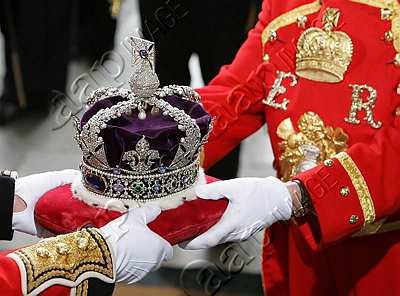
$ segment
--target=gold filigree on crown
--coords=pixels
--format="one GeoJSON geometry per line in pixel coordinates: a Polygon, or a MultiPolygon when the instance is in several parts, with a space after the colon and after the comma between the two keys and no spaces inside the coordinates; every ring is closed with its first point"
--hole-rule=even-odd
{"type": "Polygon", "coordinates": [[[334,128],[330,126],[326,126],[320,117],[316,114],[312,112],[307,112],[299,118],[297,127],[298,133],[295,129],[290,118],[286,119],[280,123],[277,129],[277,135],[283,140],[280,145],[282,152],[279,162],[281,179],[287,181],[297,174],[312,168],[321,163],[325,160],[332,157],[338,153],[344,151],[347,147],[348,135],[340,128],[334,128]]]}
{"type": "Polygon", "coordinates": [[[353,54],[353,44],[351,39],[346,33],[332,30],[337,27],[340,15],[340,10],[333,8],[327,8],[323,17],[323,29],[314,27],[306,30],[300,37],[297,44],[296,65],[296,74],[301,77],[319,82],[336,83],[342,81],[350,63],[351,63],[353,54]]]}

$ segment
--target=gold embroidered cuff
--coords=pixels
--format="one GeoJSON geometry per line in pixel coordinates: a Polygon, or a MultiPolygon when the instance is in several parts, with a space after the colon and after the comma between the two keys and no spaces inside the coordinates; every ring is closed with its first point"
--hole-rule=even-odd
{"type": "Polygon", "coordinates": [[[21,274],[21,282],[24,295],[37,295],[53,285],[64,285],[72,288],[77,286],[85,280],[89,278],[97,278],[105,282],[110,283],[115,282],[115,271],[112,252],[105,239],[96,229],[92,228],[76,232],[68,235],[64,235],[44,240],[37,244],[17,251],[8,255],[11,258],[18,264],[21,274]]]}
{"type": "Polygon", "coordinates": [[[357,193],[363,213],[364,217],[364,226],[368,225],[374,222],[376,217],[375,212],[374,204],[367,185],[365,180],[362,174],[357,166],[350,156],[346,152],[341,152],[335,156],[339,161],[348,174],[357,193]]]}

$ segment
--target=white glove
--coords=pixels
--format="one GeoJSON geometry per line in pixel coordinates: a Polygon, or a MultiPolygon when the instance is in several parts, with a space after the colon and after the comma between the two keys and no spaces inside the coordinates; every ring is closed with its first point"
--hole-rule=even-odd
{"type": "Polygon", "coordinates": [[[270,226],[277,221],[286,220],[290,219],[292,212],[292,199],[290,194],[284,183],[278,179],[273,177],[266,178],[239,178],[226,181],[221,181],[206,185],[198,186],[196,189],[197,196],[203,199],[217,200],[225,197],[229,199],[229,204],[224,214],[218,223],[211,228],[205,233],[190,241],[181,245],[185,249],[192,250],[212,247],[225,242],[235,242],[245,240],[255,233],[270,226]]]}
{"type": "Polygon", "coordinates": [[[132,284],[140,280],[150,272],[159,268],[162,262],[171,259],[173,255],[173,251],[172,247],[168,242],[158,235],[150,230],[147,225],[158,217],[161,212],[159,207],[153,205],[149,205],[141,208],[133,209],[126,214],[99,229],[102,234],[109,243],[114,252],[117,282],[122,282],[126,284],[132,284]]]}
{"type": "Polygon", "coordinates": [[[15,195],[20,197],[26,203],[26,209],[22,211],[13,214],[13,228],[14,230],[42,237],[48,236],[46,233],[41,227],[35,223],[34,214],[35,205],[42,195],[55,188],[72,182],[79,173],[77,170],[62,170],[64,171],[47,172],[28,176],[17,179],[15,183],[15,195]]]}

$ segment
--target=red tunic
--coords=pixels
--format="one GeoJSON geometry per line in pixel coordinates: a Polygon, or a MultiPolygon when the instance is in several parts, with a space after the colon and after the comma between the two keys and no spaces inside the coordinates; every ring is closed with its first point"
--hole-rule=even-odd
{"type": "MultiPolygon", "coordinates": [[[[400,190],[396,179],[400,176],[400,96],[397,92],[400,75],[400,70],[393,61],[400,48],[398,43],[400,7],[397,1],[392,1],[383,12],[392,11],[391,19],[381,19],[381,8],[385,8],[385,1],[375,0],[353,0],[295,1],[265,0],[256,27],[252,31],[231,65],[223,67],[218,76],[207,86],[199,90],[204,106],[216,119],[213,132],[205,151],[205,168],[210,167],[265,123],[267,124],[275,158],[274,164],[281,177],[284,173],[280,159],[284,151],[282,134],[278,132],[284,119],[290,119],[296,134],[302,130],[296,125],[302,115],[308,112],[317,114],[326,127],[340,128],[349,137],[344,139],[345,145],[330,143],[344,152],[335,157],[327,151],[326,156],[333,159],[319,166],[293,177],[301,180],[309,191],[315,211],[300,221],[275,225],[268,231],[263,256],[263,278],[267,295],[400,295],[400,231],[394,222],[400,211],[400,190]],[[297,85],[289,85],[290,79],[284,80],[284,95],[277,95],[274,99],[279,104],[286,97],[289,101],[286,111],[263,103],[271,89],[279,71],[295,74],[297,43],[304,30],[311,27],[322,27],[324,11],[329,7],[340,9],[340,19],[334,31],[344,32],[351,38],[354,48],[350,63],[342,81],[336,83],[318,82],[297,76],[297,85]],[[354,238],[355,233],[372,226],[383,218],[392,231],[354,238]],[[372,95],[376,90],[376,102],[362,106],[372,95]],[[365,86],[359,97],[352,85],[365,86]],[[373,113],[369,120],[365,119],[368,107],[373,113]],[[392,29],[394,41],[386,33],[392,29]],[[355,117],[349,115],[352,107],[355,111],[355,117]],[[346,119],[351,117],[358,119],[359,123],[346,119]],[[296,21],[300,15],[302,22],[296,21]]],[[[310,121],[306,128],[311,128],[310,121]]]]}

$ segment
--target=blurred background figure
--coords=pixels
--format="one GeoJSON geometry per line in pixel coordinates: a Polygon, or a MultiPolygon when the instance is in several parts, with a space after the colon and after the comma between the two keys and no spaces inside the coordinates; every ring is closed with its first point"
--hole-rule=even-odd
{"type": "Polygon", "coordinates": [[[105,51],[113,48],[113,41],[115,29],[115,22],[109,14],[109,3],[105,1],[89,0],[84,1],[74,0],[60,0],[56,1],[46,0],[25,1],[21,0],[1,0],[0,5],[0,28],[4,37],[6,69],[3,85],[3,93],[0,98],[0,124],[4,124],[22,115],[36,113],[45,116],[48,112],[53,95],[52,90],[65,92],[68,66],[71,58],[89,58],[90,64],[105,51]]]}
{"type": "MultiPolygon", "coordinates": [[[[204,84],[208,84],[222,66],[230,63],[243,42],[246,38],[247,32],[255,23],[260,3],[255,0],[238,0],[234,1],[228,0],[173,0],[169,1],[161,0],[139,0],[142,32],[145,38],[156,42],[157,57],[156,70],[162,85],[174,84],[191,85],[191,76],[189,68],[189,61],[193,54],[197,54],[199,61],[204,84]]],[[[221,179],[229,179],[237,177],[240,147],[234,150],[224,159],[206,173],[221,179]]]]}
{"type": "Polygon", "coordinates": [[[0,99],[0,124],[4,124],[19,114],[22,109],[47,113],[51,96],[48,90],[55,89],[63,90],[65,86],[67,69],[69,58],[69,50],[72,4],[70,0],[51,1],[47,0],[26,1],[18,0],[1,0],[0,5],[0,24],[5,42],[6,69],[3,94],[0,99]]]}
{"type": "Polygon", "coordinates": [[[90,66],[97,60],[107,51],[112,50],[114,46],[114,36],[116,28],[116,22],[115,15],[112,14],[112,2],[105,0],[88,0],[82,1],[76,0],[72,0],[74,3],[72,34],[72,57],[75,59],[83,59],[90,66]]]}

